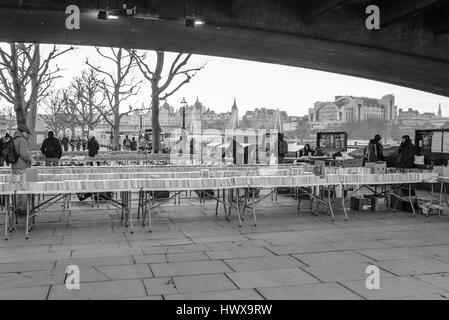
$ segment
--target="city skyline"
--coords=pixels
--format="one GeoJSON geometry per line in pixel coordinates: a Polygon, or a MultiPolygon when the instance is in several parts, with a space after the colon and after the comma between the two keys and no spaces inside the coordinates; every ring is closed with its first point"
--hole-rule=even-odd
{"type": "MultiPolygon", "coordinates": [[[[279,109],[293,116],[304,116],[308,114],[308,110],[318,101],[333,101],[336,96],[351,96],[377,98],[389,94],[395,95],[397,108],[406,110],[410,108],[424,112],[437,112],[440,102],[442,106],[443,116],[449,116],[449,97],[441,96],[416,90],[375,81],[314,70],[250,61],[208,56],[193,55],[190,61],[192,65],[207,63],[205,68],[201,71],[185,86],[168,99],[168,103],[176,109],[181,108],[181,100],[185,97],[189,105],[195,104],[197,96],[204,106],[218,113],[230,111],[235,97],[241,115],[256,108],[279,109]]],[[[58,58],[55,63],[64,70],[60,73],[63,77],[56,83],[55,88],[60,88],[68,86],[72,78],[79,75],[85,67],[84,63],[87,57],[91,61],[99,62],[94,47],[81,47],[58,58]]],[[[140,95],[129,103],[137,105],[149,103],[151,94],[147,84],[143,86],[140,95]]],[[[175,53],[167,53],[167,61],[173,59],[175,53]]],[[[107,68],[104,64],[100,66],[107,68]]]]}

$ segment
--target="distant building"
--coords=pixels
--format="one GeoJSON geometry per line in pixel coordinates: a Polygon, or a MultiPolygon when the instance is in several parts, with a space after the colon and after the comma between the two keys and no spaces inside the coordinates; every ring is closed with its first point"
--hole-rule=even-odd
{"type": "Polygon", "coordinates": [[[397,108],[395,104],[395,99],[394,95],[387,95],[379,99],[362,97],[344,96],[336,96],[334,102],[317,102],[314,104],[314,108],[309,109],[309,120],[311,127],[323,127],[328,125],[352,122],[360,122],[370,120],[380,120],[388,122],[396,120],[397,114],[397,108]]]}
{"type": "Polygon", "coordinates": [[[432,125],[430,126],[440,127],[444,124],[449,121],[449,118],[442,116],[441,104],[440,103],[437,114],[431,112],[427,112],[421,113],[417,110],[410,108],[407,110],[399,109],[398,120],[400,124],[404,126],[413,127],[417,125],[421,126],[427,124],[432,125]]]}
{"type": "Polygon", "coordinates": [[[280,129],[281,126],[282,131],[293,131],[298,128],[301,121],[301,117],[294,116],[290,116],[284,111],[280,111],[277,109],[256,108],[254,111],[247,111],[243,117],[243,119],[246,123],[249,128],[258,129],[280,129]]]}

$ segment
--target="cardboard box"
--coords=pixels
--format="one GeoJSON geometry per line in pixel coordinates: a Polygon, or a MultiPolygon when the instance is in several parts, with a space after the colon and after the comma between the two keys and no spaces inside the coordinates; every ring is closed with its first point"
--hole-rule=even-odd
{"type": "Polygon", "coordinates": [[[365,167],[368,168],[372,169],[372,173],[375,174],[386,174],[387,172],[387,166],[386,162],[369,162],[365,164],[365,167]]]}
{"type": "Polygon", "coordinates": [[[360,211],[371,211],[372,208],[371,199],[366,198],[359,196],[352,196],[350,199],[350,206],[351,210],[360,211]]]}
{"type": "Polygon", "coordinates": [[[364,195],[364,197],[371,200],[371,206],[372,206],[371,210],[376,212],[380,212],[387,211],[387,198],[383,196],[375,195],[364,195]]]}

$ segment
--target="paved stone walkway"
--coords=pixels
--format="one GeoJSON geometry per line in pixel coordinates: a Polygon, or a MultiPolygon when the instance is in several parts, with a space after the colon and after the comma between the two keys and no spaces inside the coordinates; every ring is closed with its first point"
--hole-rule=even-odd
{"type": "Polygon", "coordinates": [[[410,213],[401,212],[371,213],[350,213],[351,221],[345,223],[342,212],[337,211],[335,223],[324,212],[314,217],[305,204],[301,216],[296,209],[296,204],[290,196],[279,196],[278,202],[265,201],[258,208],[258,227],[253,226],[252,216],[248,214],[242,228],[238,227],[235,214],[230,222],[224,220],[222,206],[217,217],[214,202],[208,201],[202,206],[196,198],[182,200],[181,207],[168,202],[157,210],[153,222],[153,234],[137,223],[133,235],[122,224],[116,209],[111,204],[103,203],[100,208],[91,209],[90,203],[74,202],[69,211],[62,211],[60,204],[56,204],[37,217],[37,227],[31,232],[29,240],[25,240],[23,224],[13,233],[9,241],[0,240],[0,299],[449,299],[449,216],[427,218],[419,215],[414,219],[410,213]],[[381,268],[380,290],[367,290],[365,284],[367,266],[372,264],[381,268]],[[80,269],[80,290],[69,290],[64,286],[67,265],[77,265],[80,269]]]}

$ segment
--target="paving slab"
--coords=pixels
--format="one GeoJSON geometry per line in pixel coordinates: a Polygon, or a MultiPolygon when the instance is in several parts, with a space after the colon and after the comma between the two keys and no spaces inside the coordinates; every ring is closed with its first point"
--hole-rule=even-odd
{"type": "Polygon", "coordinates": [[[449,272],[449,264],[430,258],[425,259],[419,259],[403,260],[387,261],[377,262],[376,264],[380,267],[392,273],[400,276],[409,275],[429,274],[438,273],[445,273],[449,272]]]}
{"type": "Polygon", "coordinates": [[[226,265],[222,261],[214,260],[212,261],[200,261],[180,262],[172,263],[150,264],[151,269],[156,278],[157,277],[175,276],[188,275],[209,274],[218,273],[222,273],[231,272],[232,270],[226,265]]]}
{"type": "Polygon", "coordinates": [[[335,264],[340,265],[373,262],[373,260],[367,257],[355,252],[351,251],[341,251],[337,252],[331,252],[311,253],[297,254],[293,256],[308,266],[326,265],[335,264]]]}
{"type": "Polygon", "coordinates": [[[327,252],[334,251],[336,250],[329,245],[331,244],[321,243],[302,243],[304,244],[285,245],[275,246],[271,246],[265,247],[269,250],[277,255],[290,254],[306,253],[327,252]]]}
{"type": "Polygon", "coordinates": [[[261,257],[243,258],[229,259],[223,260],[227,265],[235,271],[247,271],[264,270],[283,269],[287,269],[297,267],[304,267],[305,265],[296,259],[292,257],[287,255],[281,256],[273,256],[261,257]]]}
{"type": "Polygon", "coordinates": [[[258,289],[259,293],[266,299],[271,300],[363,300],[363,298],[337,283],[327,283],[323,284],[313,284],[293,286],[289,286],[266,288],[258,289]]]}
{"type": "Polygon", "coordinates": [[[135,255],[142,255],[143,253],[141,248],[126,248],[122,247],[120,248],[98,249],[80,250],[73,250],[71,257],[72,259],[81,258],[87,258],[108,257],[118,256],[135,255]]]}
{"type": "Polygon", "coordinates": [[[0,289],[0,300],[45,300],[47,296],[49,290],[49,286],[43,286],[41,287],[18,288],[6,289],[0,289]]]}
{"type": "Polygon", "coordinates": [[[233,290],[238,289],[230,280],[225,274],[212,274],[210,275],[184,276],[180,277],[174,277],[173,281],[179,293],[192,293],[210,291],[218,291],[233,290]]]}
{"type": "Polygon", "coordinates": [[[227,275],[240,289],[251,288],[255,288],[272,287],[293,285],[297,284],[318,283],[319,281],[302,270],[298,268],[292,268],[288,269],[267,270],[259,271],[253,271],[229,273],[227,275]]]}
{"type": "Polygon", "coordinates": [[[201,252],[187,252],[183,253],[170,253],[166,255],[167,257],[167,261],[170,262],[194,261],[199,261],[210,260],[210,259],[205,253],[201,252]]]}
{"type": "Polygon", "coordinates": [[[33,261],[29,262],[6,263],[4,263],[0,264],[0,274],[3,273],[19,272],[34,271],[42,270],[46,271],[50,271],[55,265],[55,261],[33,261]]]}
{"type": "Polygon", "coordinates": [[[339,250],[347,250],[368,249],[373,249],[390,248],[393,246],[392,245],[381,240],[370,240],[366,241],[350,241],[330,242],[326,244],[333,248],[339,250]]]}
{"type": "Polygon", "coordinates": [[[424,258],[430,254],[426,251],[419,252],[419,251],[409,248],[383,248],[381,249],[359,250],[355,251],[376,261],[397,260],[413,259],[417,259],[424,258]]]}
{"type": "Polygon", "coordinates": [[[138,264],[147,263],[145,264],[152,263],[163,263],[167,262],[167,256],[164,254],[153,254],[151,255],[143,255],[135,256],[133,257],[136,263],[138,264]]]}
{"type": "Polygon", "coordinates": [[[366,288],[365,280],[359,280],[344,282],[342,284],[363,297],[369,299],[391,299],[415,297],[444,293],[446,292],[442,289],[415,278],[407,276],[403,277],[399,277],[389,278],[384,281],[380,279],[380,290],[370,290],[366,288]]]}
{"type": "Polygon", "coordinates": [[[81,283],[79,291],[75,289],[69,290],[63,285],[57,285],[52,287],[50,291],[49,298],[51,300],[71,300],[80,299],[87,300],[94,299],[92,300],[119,299],[146,296],[146,292],[142,280],[127,280],[109,281],[97,282],[81,283]]]}
{"type": "MultiPolygon", "coordinates": [[[[318,279],[323,282],[337,282],[353,280],[362,280],[367,278],[369,274],[366,273],[367,267],[372,264],[368,263],[358,263],[354,264],[346,264],[342,265],[336,264],[323,265],[308,267],[301,268],[308,273],[312,275],[318,279]]],[[[380,268],[380,278],[389,278],[396,276],[391,273],[380,268]]]]}
{"type": "Polygon", "coordinates": [[[169,294],[164,296],[166,300],[223,300],[227,301],[238,300],[264,300],[255,290],[249,289],[244,289],[242,290],[237,290],[219,291],[203,293],[178,294],[172,295],[169,294]]]}
{"type": "Polygon", "coordinates": [[[421,275],[415,276],[415,278],[419,279],[425,282],[446,290],[449,295],[449,273],[443,273],[441,274],[421,275]]]}
{"type": "Polygon", "coordinates": [[[156,295],[175,294],[179,293],[178,292],[176,288],[172,277],[167,277],[163,278],[149,278],[143,279],[143,281],[146,291],[149,296],[156,295]]]}
{"type": "Polygon", "coordinates": [[[94,268],[111,280],[134,279],[144,278],[148,278],[153,277],[152,273],[148,264],[134,264],[130,265],[110,266],[100,266],[94,268]]]}
{"type": "Polygon", "coordinates": [[[228,250],[224,250],[208,251],[205,253],[212,259],[227,259],[236,258],[253,257],[272,256],[273,254],[269,251],[267,249],[258,247],[252,248],[240,248],[228,250]]]}
{"type": "Polygon", "coordinates": [[[55,269],[64,269],[69,265],[76,265],[80,267],[83,266],[99,266],[114,265],[133,264],[134,262],[132,256],[114,256],[112,257],[86,258],[69,259],[59,260],[56,263],[55,269]]]}

